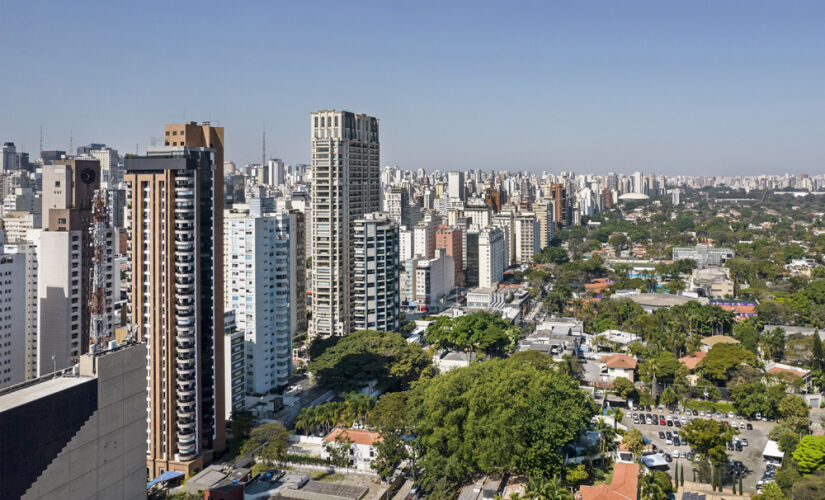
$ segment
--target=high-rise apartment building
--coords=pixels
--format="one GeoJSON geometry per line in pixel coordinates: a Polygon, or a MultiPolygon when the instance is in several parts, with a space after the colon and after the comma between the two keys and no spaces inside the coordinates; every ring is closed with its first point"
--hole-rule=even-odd
{"type": "Polygon", "coordinates": [[[463,249],[463,241],[462,230],[457,228],[445,225],[440,225],[436,232],[436,248],[444,249],[449,256],[453,258],[455,267],[454,272],[454,276],[455,286],[464,286],[463,259],[464,252],[463,249]]]}
{"type": "Polygon", "coordinates": [[[234,320],[238,330],[244,332],[246,344],[246,390],[248,394],[264,395],[286,386],[292,371],[292,334],[298,331],[298,314],[305,315],[304,262],[303,215],[296,211],[282,211],[263,216],[232,214],[225,218],[224,244],[226,261],[225,266],[225,309],[235,311],[234,320]]]}
{"type": "Polygon", "coordinates": [[[0,148],[0,172],[8,172],[18,170],[18,157],[15,144],[12,142],[5,142],[0,148]]]}
{"type": "Polygon", "coordinates": [[[409,211],[409,202],[408,191],[401,187],[393,187],[385,194],[384,201],[384,211],[388,213],[394,222],[400,226],[407,226],[409,219],[407,212],[409,211]]]}
{"type": "Polygon", "coordinates": [[[100,169],[98,160],[63,159],[42,167],[42,196],[43,230],[39,234],[38,271],[38,283],[39,311],[37,347],[38,351],[38,371],[40,375],[70,366],[79,355],[88,350],[91,314],[89,309],[90,285],[93,253],[92,246],[92,202],[100,181],[100,169]]]}
{"type": "Polygon", "coordinates": [[[480,234],[478,226],[473,225],[466,233],[466,244],[467,242],[466,253],[467,257],[465,271],[465,285],[468,287],[475,287],[479,286],[480,272],[479,268],[480,264],[479,259],[480,234]]]}
{"type": "Polygon", "coordinates": [[[352,322],[352,297],[354,262],[353,241],[354,222],[368,213],[380,211],[381,202],[379,157],[380,153],[378,119],[366,115],[334,110],[322,110],[311,114],[312,178],[312,292],[313,310],[310,335],[317,336],[344,335],[349,333],[352,322]]]}
{"type": "Polygon", "coordinates": [[[477,252],[478,258],[478,265],[477,270],[478,281],[476,285],[482,288],[496,288],[498,283],[502,281],[504,270],[507,268],[504,232],[499,228],[493,227],[482,229],[478,236],[478,248],[477,252]]]}
{"type": "Polygon", "coordinates": [[[173,147],[154,150],[141,157],[126,157],[125,180],[127,184],[129,256],[132,269],[131,326],[148,345],[147,465],[152,477],[169,470],[181,471],[188,475],[199,471],[225,445],[224,362],[223,239],[222,175],[223,128],[192,124],[166,126],[166,139],[173,147]]]}
{"type": "Polygon", "coordinates": [[[27,296],[24,292],[26,288],[26,254],[0,253],[0,310],[0,388],[7,387],[24,381],[26,374],[26,302],[27,296]]]}
{"type": "Polygon", "coordinates": [[[245,396],[246,392],[245,379],[245,364],[246,360],[245,337],[244,332],[237,330],[235,322],[235,310],[226,310],[224,319],[225,331],[223,339],[225,360],[224,377],[224,383],[225,419],[231,419],[233,412],[243,411],[245,407],[245,396]]]}
{"type": "Polygon", "coordinates": [[[354,234],[354,244],[355,260],[353,296],[354,305],[352,330],[398,331],[400,327],[400,287],[399,232],[398,225],[388,216],[378,213],[371,213],[355,221],[354,234]]]}
{"type": "Polygon", "coordinates": [[[466,201],[466,193],[464,173],[463,171],[454,171],[448,173],[448,196],[452,199],[458,199],[462,201],[466,201]]]}
{"type": "Polygon", "coordinates": [[[555,207],[554,222],[560,227],[568,227],[572,222],[572,211],[568,197],[568,192],[564,185],[559,183],[550,183],[550,196],[554,203],[555,207]]]}
{"type": "Polygon", "coordinates": [[[532,207],[539,225],[539,251],[540,251],[550,244],[555,235],[553,219],[553,213],[554,209],[552,201],[544,200],[533,203],[532,207]]]}
{"type": "Polygon", "coordinates": [[[413,230],[414,256],[426,259],[434,259],[436,247],[436,235],[439,225],[437,220],[431,218],[420,221],[413,230]]]}
{"type": "Polygon", "coordinates": [[[16,255],[25,260],[24,278],[22,282],[14,279],[14,294],[18,296],[22,293],[24,304],[21,309],[15,309],[15,314],[24,314],[24,377],[26,380],[38,377],[38,365],[37,337],[38,319],[38,287],[37,283],[38,275],[37,246],[30,242],[21,242],[13,244],[7,244],[3,246],[3,253],[16,255]]]}
{"type": "Polygon", "coordinates": [[[416,264],[415,288],[417,305],[420,312],[438,313],[445,307],[444,299],[454,287],[454,265],[452,257],[448,256],[444,250],[438,249],[435,258],[418,260],[416,264]]]}
{"type": "Polygon", "coordinates": [[[513,219],[514,227],[515,259],[517,264],[530,264],[534,255],[540,251],[540,229],[538,221],[534,213],[527,212],[517,214],[513,219]]]}

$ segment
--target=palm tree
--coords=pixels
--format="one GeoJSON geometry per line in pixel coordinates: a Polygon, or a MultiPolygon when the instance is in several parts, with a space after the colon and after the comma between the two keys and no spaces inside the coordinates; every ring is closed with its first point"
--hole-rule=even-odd
{"type": "Polygon", "coordinates": [[[654,476],[651,472],[642,477],[641,482],[641,497],[645,500],[667,500],[668,496],[660,484],[656,481],[654,476]]]}
{"type": "Polygon", "coordinates": [[[547,480],[535,478],[531,478],[528,482],[525,493],[526,498],[534,500],[573,500],[573,496],[571,492],[564,487],[558,476],[554,476],[552,480],[547,480]]]}

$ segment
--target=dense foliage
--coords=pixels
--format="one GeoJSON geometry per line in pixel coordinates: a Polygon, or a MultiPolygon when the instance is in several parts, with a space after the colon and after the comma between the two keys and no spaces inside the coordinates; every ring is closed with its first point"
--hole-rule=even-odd
{"type": "Polygon", "coordinates": [[[310,349],[311,360],[306,367],[317,378],[318,384],[322,387],[341,392],[358,390],[375,381],[379,390],[394,391],[406,389],[431,368],[431,359],[420,347],[409,343],[399,334],[391,332],[381,332],[364,330],[342,337],[333,337],[314,341],[310,349]]]}
{"type": "Polygon", "coordinates": [[[452,483],[463,482],[478,473],[510,471],[536,476],[551,476],[562,472],[562,447],[576,438],[586,427],[595,409],[591,398],[582,392],[571,378],[555,370],[541,369],[529,363],[506,360],[492,360],[451,371],[420,384],[411,391],[407,403],[407,415],[409,428],[417,437],[423,455],[419,461],[423,469],[421,480],[425,487],[433,488],[442,476],[452,483]]]}
{"type": "Polygon", "coordinates": [[[454,318],[443,316],[436,317],[434,322],[428,326],[425,335],[427,342],[439,348],[466,351],[480,351],[490,355],[502,355],[513,350],[518,340],[519,332],[518,328],[513,327],[496,315],[485,311],[481,311],[454,318]]]}

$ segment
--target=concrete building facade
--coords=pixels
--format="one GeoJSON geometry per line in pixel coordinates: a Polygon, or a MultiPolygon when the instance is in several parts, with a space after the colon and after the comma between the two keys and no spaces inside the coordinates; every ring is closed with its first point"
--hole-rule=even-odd
{"type": "Polygon", "coordinates": [[[399,331],[400,325],[400,284],[399,233],[398,226],[389,216],[373,213],[355,221],[354,240],[355,264],[353,298],[354,302],[353,321],[353,330],[399,331]]]}

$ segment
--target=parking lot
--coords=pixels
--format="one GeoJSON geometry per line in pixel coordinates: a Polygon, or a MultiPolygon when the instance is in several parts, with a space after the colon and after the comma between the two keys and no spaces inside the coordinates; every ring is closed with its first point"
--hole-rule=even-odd
{"type": "Polygon", "coordinates": [[[741,461],[747,471],[743,477],[743,485],[746,492],[754,492],[757,484],[766,468],[762,453],[767,442],[767,435],[776,423],[751,420],[735,415],[710,414],[695,415],[689,410],[671,410],[651,406],[650,409],[638,407],[625,415],[622,422],[625,426],[637,428],[658,450],[670,455],[672,460],[668,465],[668,473],[672,475],[676,465],[685,467],[686,480],[692,480],[693,470],[687,455],[692,449],[680,438],[676,440],[682,427],[691,420],[700,418],[728,422],[730,426],[735,424],[740,433],[734,439],[740,441],[739,446],[729,447],[727,452],[730,460],[741,461]],[[634,423],[634,414],[637,418],[641,415],[645,416],[644,421],[639,417],[638,423],[634,423]],[[660,436],[660,432],[664,434],[664,440],[660,436]],[[664,419],[664,425],[660,424],[664,419]]]}

